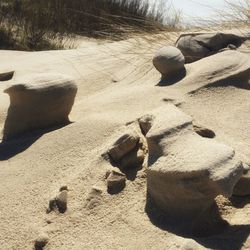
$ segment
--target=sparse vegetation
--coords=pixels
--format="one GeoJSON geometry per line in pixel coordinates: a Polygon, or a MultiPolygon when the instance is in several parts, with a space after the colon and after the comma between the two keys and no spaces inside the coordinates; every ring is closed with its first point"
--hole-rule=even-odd
{"type": "Polygon", "coordinates": [[[236,2],[231,1],[229,0],[225,0],[226,3],[228,7],[228,13],[225,18],[229,19],[227,20],[232,20],[238,23],[249,25],[250,25],[250,0],[239,0],[236,2]]]}
{"type": "Polygon", "coordinates": [[[217,20],[212,19],[207,23],[211,26],[215,25],[215,21],[223,28],[232,28],[241,29],[244,34],[244,30],[250,26],[250,0],[239,0],[235,1],[229,0],[224,0],[225,4],[225,9],[221,10],[217,10],[218,16],[220,17],[216,19],[217,20]]]}
{"type": "Polygon", "coordinates": [[[173,18],[169,25],[163,25],[167,13],[167,9],[162,7],[158,9],[158,5],[151,6],[148,0],[59,0],[2,0],[0,4],[0,12],[1,16],[0,20],[1,32],[4,33],[4,39],[0,41],[0,47],[3,48],[32,50],[51,49],[55,49],[63,47],[63,37],[67,36],[78,35],[90,37],[118,40],[128,37],[128,35],[162,30],[167,28],[174,29],[179,18],[173,18]]]}

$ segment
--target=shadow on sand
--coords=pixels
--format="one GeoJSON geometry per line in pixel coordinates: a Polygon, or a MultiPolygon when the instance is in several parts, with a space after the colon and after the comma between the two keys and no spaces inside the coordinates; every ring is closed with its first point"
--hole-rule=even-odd
{"type": "Polygon", "coordinates": [[[230,86],[242,89],[249,90],[250,90],[250,81],[249,83],[250,77],[250,69],[243,73],[238,74],[240,75],[235,75],[233,76],[220,81],[212,83],[205,87],[226,87],[230,86]]]}
{"type": "Polygon", "coordinates": [[[164,87],[165,86],[169,86],[177,83],[182,80],[182,79],[186,77],[187,73],[185,67],[182,71],[178,72],[178,75],[176,75],[165,77],[163,75],[160,81],[156,86],[164,87]]]}
{"type": "Polygon", "coordinates": [[[28,132],[21,135],[17,137],[9,139],[5,139],[1,142],[0,143],[0,161],[5,161],[24,151],[28,148],[34,143],[41,137],[45,134],[69,125],[70,123],[69,124],[68,122],[63,124],[51,127],[51,128],[33,131],[34,132],[28,132]]]}
{"type": "MultiPolygon", "coordinates": [[[[220,220],[215,223],[213,231],[206,231],[205,227],[208,225],[204,225],[204,230],[201,226],[199,233],[190,233],[190,229],[180,229],[180,224],[185,225],[184,221],[177,222],[163,214],[155,205],[151,198],[147,194],[147,201],[146,205],[145,210],[150,220],[154,225],[162,230],[170,232],[179,236],[192,239],[203,246],[210,249],[227,250],[238,250],[242,248],[245,242],[250,234],[250,224],[242,225],[231,225],[220,217],[220,220]]],[[[250,199],[241,198],[241,204],[245,204],[250,203],[250,199]]]]}

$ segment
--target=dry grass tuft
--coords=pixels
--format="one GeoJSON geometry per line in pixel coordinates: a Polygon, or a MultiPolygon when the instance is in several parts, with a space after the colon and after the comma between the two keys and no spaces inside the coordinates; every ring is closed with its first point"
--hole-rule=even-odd
{"type": "Polygon", "coordinates": [[[22,49],[29,50],[54,49],[65,47],[64,41],[63,37],[68,37],[77,35],[102,39],[119,40],[126,38],[134,34],[138,34],[171,30],[175,29],[179,18],[171,18],[171,22],[166,22],[167,11],[165,0],[152,6],[149,0],[52,0],[2,0],[0,4],[0,26],[6,37],[4,41],[0,41],[0,48],[22,49]]]}

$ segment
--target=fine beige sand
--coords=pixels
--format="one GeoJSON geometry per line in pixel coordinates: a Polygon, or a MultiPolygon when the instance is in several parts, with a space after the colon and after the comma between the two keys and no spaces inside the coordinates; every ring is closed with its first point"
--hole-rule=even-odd
{"type": "MultiPolygon", "coordinates": [[[[224,219],[231,225],[222,233],[205,238],[185,237],[177,234],[169,228],[155,223],[153,218],[146,212],[146,178],[145,169],[139,170],[136,176],[127,180],[125,189],[121,193],[113,195],[107,193],[105,178],[106,171],[111,167],[101,156],[126,128],[126,124],[168,103],[178,104],[178,108],[193,118],[195,122],[215,131],[217,141],[225,143],[235,149],[236,153],[241,160],[250,165],[250,90],[238,84],[226,84],[222,86],[199,87],[198,91],[193,91],[194,85],[184,87],[180,84],[168,86],[159,86],[160,76],[152,64],[153,53],[163,45],[174,44],[175,36],[171,39],[167,36],[156,36],[158,37],[131,39],[126,41],[100,44],[91,42],[78,49],[61,51],[29,52],[0,51],[0,72],[15,71],[13,80],[0,82],[0,129],[3,129],[9,104],[9,96],[3,92],[12,81],[25,81],[25,77],[33,73],[60,73],[73,77],[78,85],[78,93],[70,116],[71,124],[51,131],[41,131],[26,135],[5,145],[0,143],[0,249],[33,249],[35,241],[40,234],[48,235],[49,240],[44,250],[113,249],[183,249],[187,250],[206,249],[250,249],[250,197],[228,199],[218,196],[218,203],[224,219]],[[46,213],[50,199],[58,193],[59,188],[68,185],[68,210],[63,214],[55,212],[46,213]],[[101,194],[97,195],[91,200],[88,195],[93,187],[101,189],[101,194]]],[[[249,50],[246,46],[241,52],[249,57],[249,50]]]]}

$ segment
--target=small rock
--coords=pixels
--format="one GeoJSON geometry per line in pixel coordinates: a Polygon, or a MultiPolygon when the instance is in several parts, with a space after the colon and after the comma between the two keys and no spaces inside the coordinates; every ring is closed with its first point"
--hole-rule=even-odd
{"type": "Polygon", "coordinates": [[[60,192],[65,190],[68,191],[68,186],[66,185],[62,185],[64,186],[61,186],[59,190],[60,192]]]}
{"type": "Polygon", "coordinates": [[[125,175],[117,171],[112,170],[107,179],[107,185],[109,194],[110,193],[117,193],[124,189],[124,188],[126,184],[126,179],[125,175]]]}
{"type": "Polygon", "coordinates": [[[184,70],[184,67],[185,59],[181,51],[177,48],[172,46],[167,46],[169,47],[164,47],[159,50],[155,55],[153,59],[153,64],[158,71],[164,76],[172,75],[171,76],[178,74],[180,71],[184,70]]]}
{"type": "Polygon", "coordinates": [[[138,135],[134,133],[126,133],[118,139],[108,151],[108,153],[112,159],[116,162],[118,162],[122,157],[135,148],[140,139],[138,135]]]}
{"type": "Polygon", "coordinates": [[[195,125],[193,125],[194,131],[201,136],[207,138],[214,138],[216,136],[214,132],[211,130],[207,128],[201,126],[195,125]]]}
{"type": "Polygon", "coordinates": [[[41,250],[45,247],[49,240],[49,238],[47,234],[43,233],[44,234],[39,235],[37,239],[35,241],[34,245],[36,250],[42,249],[41,250]]]}
{"type": "Polygon", "coordinates": [[[67,209],[67,202],[68,194],[67,190],[63,190],[55,199],[57,207],[60,213],[64,213],[67,209]]]}

